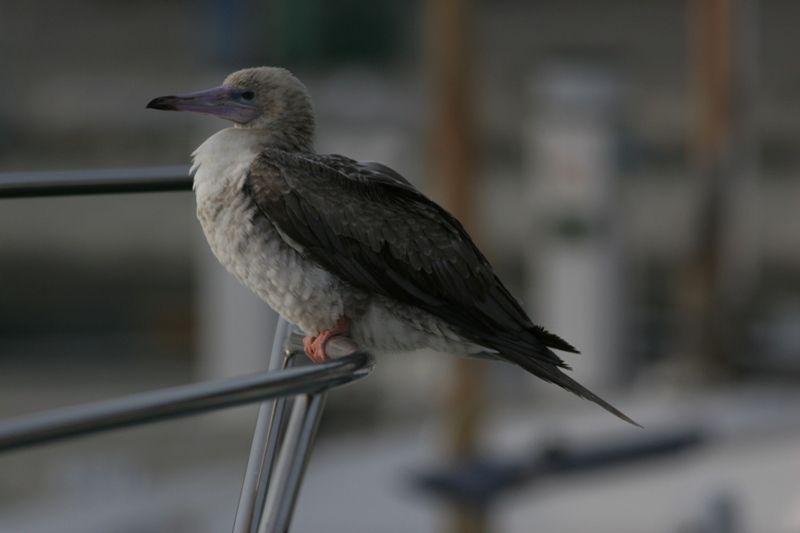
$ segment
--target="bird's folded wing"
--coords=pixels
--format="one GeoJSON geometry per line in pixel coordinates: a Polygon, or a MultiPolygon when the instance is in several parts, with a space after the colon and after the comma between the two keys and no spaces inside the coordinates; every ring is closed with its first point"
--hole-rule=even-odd
{"type": "MultiPolygon", "coordinates": [[[[244,188],[263,216],[267,217],[290,242],[307,257],[354,286],[423,309],[453,325],[459,334],[480,343],[501,334],[510,343],[516,331],[530,342],[531,332],[543,345],[569,351],[576,351],[567,342],[533,324],[519,305],[497,278],[488,262],[473,243],[459,222],[443,209],[420,193],[398,173],[378,163],[362,163],[337,155],[299,154],[266,149],[251,165],[244,188]]],[[[560,364],[561,360],[554,355],[551,363],[560,364]]]]}

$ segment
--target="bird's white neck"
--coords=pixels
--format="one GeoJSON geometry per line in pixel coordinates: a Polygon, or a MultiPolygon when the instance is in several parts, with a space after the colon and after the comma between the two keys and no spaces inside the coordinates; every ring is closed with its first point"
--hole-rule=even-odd
{"type": "Polygon", "coordinates": [[[194,176],[194,189],[199,200],[213,196],[223,188],[245,179],[247,170],[254,159],[265,146],[269,144],[262,131],[236,128],[226,128],[211,136],[198,147],[192,154],[193,160],[191,171],[194,176]]]}

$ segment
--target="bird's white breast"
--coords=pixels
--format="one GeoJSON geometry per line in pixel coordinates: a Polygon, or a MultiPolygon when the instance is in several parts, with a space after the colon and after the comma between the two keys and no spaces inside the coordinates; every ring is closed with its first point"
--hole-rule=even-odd
{"type": "Polygon", "coordinates": [[[221,263],[244,284],[282,315],[308,333],[314,333],[332,326],[344,314],[344,302],[336,280],[327,272],[305,259],[294,249],[286,244],[269,221],[264,216],[256,216],[256,207],[241,190],[251,163],[260,151],[260,139],[250,130],[230,128],[213,135],[195,151],[193,168],[198,217],[212,251],[221,263]]]}

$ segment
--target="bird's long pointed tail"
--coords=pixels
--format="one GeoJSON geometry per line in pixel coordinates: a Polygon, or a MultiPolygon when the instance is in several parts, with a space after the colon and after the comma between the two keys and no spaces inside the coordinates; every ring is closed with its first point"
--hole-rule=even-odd
{"type": "Polygon", "coordinates": [[[538,361],[533,357],[514,354],[505,354],[504,352],[503,356],[531,373],[544,380],[557,385],[584,399],[591,401],[624,421],[641,428],[640,424],[572,378],[554,365],[538,361]]]}

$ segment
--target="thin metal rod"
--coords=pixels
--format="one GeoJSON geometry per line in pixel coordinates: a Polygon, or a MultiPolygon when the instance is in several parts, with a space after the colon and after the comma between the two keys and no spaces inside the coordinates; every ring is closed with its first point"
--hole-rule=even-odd
{"type": "Polygon", "coordinates": [[[248,533],[253,519],[263,462],[268,458],[265,457],[272,411],[272,402],[264,402],[259,405],[259,410],[251,446],[250,454],[244,478],[235,520],[232,533],[248,533]]]}
{"type": "Polygon", "coordinates": [[[283,436],[271,478],[259,526],[258,533],[276,533],[277,529],[274,526],[277,510],[281,499],[285,492],[290,470],[290,465],[297,451],[304,420],[306,416],[309,403],[309,399],[306,395],[297,397],[293,400],[288,423],[283,436]]]}
{"type": "Polygon", "coordinates": [[[313,446],[314,440],[324,406],[326,393],[321,393],[310,397],[302,396],[295,398],[291,418],[275,471],[275,482],[271,487],[258,533],[284,533],[288,531],[302,480],[313,446]]]}
{"type": "MultiPolygon", "coordinates": [[[[273,416],[273,401],[267,401],[260,404],[249,456],[233,529],[233,533],[245,533],[250,532],[262,477],[269,474],[268,467],[265,471],[266,464],[272,465],[267,453],[270,429],[273,416]]],[[[284,359],[283,354],[289,331],[289,324],[283,317],[279,317],[273,338],[273,343],[268,366],[268,371],[274,371],[280,369],[284,359]]]]}
{"type": "MultiPolygon", "coordinates": [[[[250,533],[256,533],[266,506],[266,501],[274,473],[275,463],[285,435],[285,420],[288,415],[291,404],[289,398],[277,398],[274,403],[271,414],[270,422],[267,434],[267,440],[265,452],[265,460],[262,466],[255,503],[255,509],[250,526],[250,533]]],[[[288,367],[294,364],[294,352],[287,352],[283,362],[284,367],[288,367]]]]}
{"type": "Polygon", "coordinates": [[[267,446],[265,452],[265,458],[258,484],[254,510],[249,528],[249,533],[256,533],[261,522],[267,506],[266,502],[271,488],[274,484],[273,479],[275,475],[275,465],[283,442],[286,437],[287,425],[286,420],[292,405],[291,400],[287,398],[277,398],[274,403],[267,435],[267,446]]]}
{"type": "Polygon", "coordinates": [[[182,165],[176,166],[150,167],[124,169],[101,169],[62,171],[0,173],[0,198],[13,198],[32,197],[143,192],[186,191],[192,189],[192,179],[189,173],[189,167],[182,165]]]}
{"type": "Polygon", "coordinates": [[[275,510],[273,527],[267,531],[271,533],[286,533],[289,529],[300,489],[308,462],[311,457],[311,452],[314,448],[314,441],[325,404],[327,392],[322,392],[311,397],[311,402],[306,411],[306,415],[287,478],[278,502],[278,506],[275,510]]]}
{"type": "Polygon", "coordinates": [[[374,363],[372,357],[364,352],[322,364],[263,373],[223,380],[174,387],[91,404],[59,409],[10,420],[0,424],[0,451],[123,427],[194,414],[284,396],[316,392],[366,376],[374,363]]]}
{"type": "MultiPolygon", "coordinates": [[[[234,533],[256,533],[262,523],[275,523],[275,510],[283,508],[277,498],[282,498],[285,491],[283,487],[287,481],[287,465],[296,452],[297,445],[306,450],[309,445],[306,440],[298,441],[297,433],[305,426],[297,422],[307,416],[297,411],[306,405],[303,401],[291,403],[284,396],[270,403],[262,404],[254,434],[239,506],[233,529],[234,533]],[[284,422],[291,410],[294,421],[285,428],[284,422]],[[276,461],[285,466],[276,466],[276,461]]],[[[286,368],[292,365],[295,357],[302,349],[301,336],[292,333],[289,323],[281,319],[277,325],[270,362],[271,370],[280,366],[286,368]]],[[[349,339],[342,337],[334,337],[327,347],[331,357],[344,357],[357,351],[357,346],[349,339]]],[[[322,414],[314,403],[314,417],[319,418],[322,414]]],[[[309,436],[305,431],[303,438],[308,440],[309,436]]]]}

